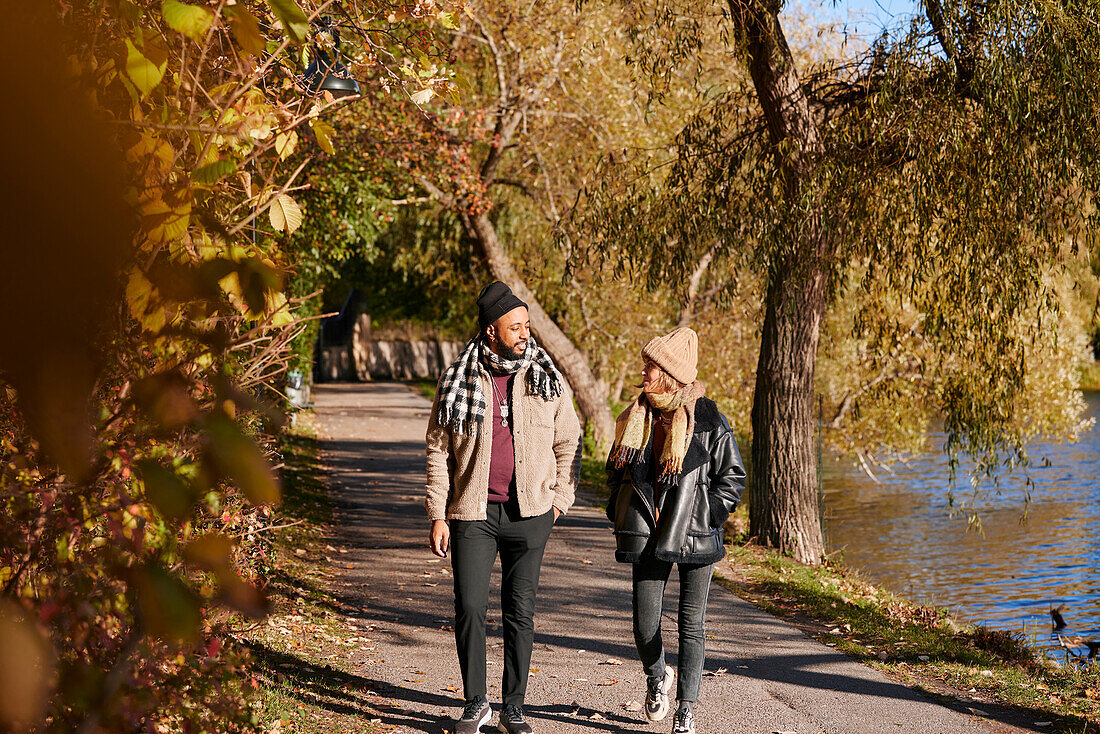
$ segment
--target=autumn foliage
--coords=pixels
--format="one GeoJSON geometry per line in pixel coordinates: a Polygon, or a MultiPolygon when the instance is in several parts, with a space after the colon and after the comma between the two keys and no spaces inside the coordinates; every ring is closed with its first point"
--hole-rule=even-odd
{"type": "Polygon", "coordinates": [[[332,154],[334,131],[325,114],[337,101],[302,74],[321,51],[340,59],[362,83],[405,96],[450,92],[429,29],[447,11],[433,3],[332,3],[119,0],[105,3],[22,4],[9,12],[10,41],[1,52],[6,89],[19,111],[4,116],[0,150],[9,193],[3,204],[7,237],[0,297],[11,324],[0,347],[0,710],[0,731],[239,731],[260,723],[248,696],[255,686],[233,632],[265,612],[264,580],[272,559],[267,536],[281,494],[268,438],[282,423],[281,387],[289,343],[302,326],[283,288],[292,270],[288,244],[306,216],[296,197],[300,176],[314,156],[332,154]],[[432,71],[401,77],[400,65],[432,71]]]}

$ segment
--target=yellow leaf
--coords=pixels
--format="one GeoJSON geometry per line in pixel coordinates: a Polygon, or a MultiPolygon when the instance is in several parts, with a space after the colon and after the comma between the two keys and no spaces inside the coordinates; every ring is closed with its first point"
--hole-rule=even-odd
{"type": "Polygon", "coordinates": [[[334,147],[332,141],[335,131],[333,127],[323,120],[319,118],[310,119],[310,125],[317,139],[319,146],[328,154],[334,154],[334,147]]]}
{"type": "Polygon", "coordinates": [[[155,288],[151,282],[144,275],[141,271],[135,268],[131,272],[126,289],[126,298],[129,309],[134,318],[140,320],[145,317],[151,306],[154,298],[155,288]]]}
{"type": "Polygon", "coordinates": [[[230,21],[234,37],[242,50],[251,55],[257,55],[265,49],[265,40],[260,30],[258,21],[243,5],[239,4],[225,7],[223,11],[230,21]]]}
{"type": "Polygon", "coordinates": [[[186,231],[190,220],[191,206],[190,192],[187,188],[164,192],[162,196],[157,196],[155,192],[147,194],[141,204],[142,222],[148,240],[153,243],[167,242],[183,235],[186,231]]]}
{"type": "Polygon", "coordinates": [[[296,132],[292,130],[284,133],[279,133],[276,137],[275,145],[276,151],[282,161],[294,153],[298,140],[298,136],[296,132]]]}
{"type": "Polygon", "coordinates": [[[300,44],[304,42],[308,34],[309,28],[308,18],[294,0],[266,0],[293,43],[300,44]]]}
{"type": "Polygon", "coordinates": [[[126,38],[127,56],[126,67],[127,75],[141,94],[143,98],[158,85],[163,77],[167,64],[167,60],[158,65],[145,56],[130,40],[126,38]]]}
{"type": "Polygon", "coordinates": [[[418,105],[426,104],[434,95],[434,91],[429,88],[425,88],[411,94],[410,97],[413,102],[418,105]]]}
{"type": "Polygon", "coordinates": [[[272,294],[267,298],[266,309],[266,316],[270,317],[272,327],[278,327],[285,326],[293,322],[294,318],[289,309],[286,294],[282,292],[277,292],[272,294]]]}
{"type": "Polygon", "coordinates": [[[243,308],[244,299],[239,274],[235,269],[219,280],[219,285],[222,290],[228,297],[231,304],[238,308],[243,308]]]}
{"type": "Polygon", "coordinates": [[[207,8],[186,4],[177,0],[164,0],[162,7],[162,15],[169,26],[174,30],[183,34],[196,41],[202,40],[208,31],[213,21],[213,15],[207,8]]]}
{"type": "Polygon", "coordinates": [[[269,209],[269,216],[272,227],[278,231],[286,231],[291,234],[298,229],[302,222],[302,211],[297,202],[287,194],[278,194],[273,200],[269,209]]]}

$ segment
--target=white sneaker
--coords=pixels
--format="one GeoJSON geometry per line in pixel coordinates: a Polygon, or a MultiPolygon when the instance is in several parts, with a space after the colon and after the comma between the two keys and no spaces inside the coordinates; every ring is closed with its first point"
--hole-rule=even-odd
{"type": "Polygon", "coordinates": [[[694,723],[693,712],[689,710],[678,709],[674,716],[673,728],[672,730],[673,734],[695,734],[695,727],[694,723]]]}
{"type": "Polygon", "coordinates": [[[661,721],[668,713],[670,706],[670,692],[674,683],[674,672],[672,666],[666,665],[663,678],[655,680],[648,681],[645,705],[645,711],[647,719],[652,722],[661,721]]]}

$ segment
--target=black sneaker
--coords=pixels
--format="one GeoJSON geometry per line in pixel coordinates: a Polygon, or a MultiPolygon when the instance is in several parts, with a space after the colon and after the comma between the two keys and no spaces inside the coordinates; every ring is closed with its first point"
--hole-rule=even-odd
{"type": "Polygon", "coordinates": [[[679,709],[674,714],[673,726],[672,730],[673,734],[695,734],[695,727],[693,713],[691,710],[679,709]]]}
{"type": "Polygon", "coordinates": [[[669,711],[670,705],[669,695],[674,682],[674,672],[671,666],[666,665],[663,677],[647,679],[647,693],[645,703],[645,711],[647,719],[652,722],[662,721],[669,711]]]}
{"type": "Polygon", "coordinates": [[[533,734],[533,729],[525,720],[523,711],[521,706],[505,704],[502,709],[498,723],[498,730],[504,734],[533,734]]]}
{"type": "Polygon", "coordinates": [[[461,716],[455,723],[452,731],[456,734],[478,734],[482,726],[488,722],[491,716],[491,710],[487,698],[483,696],[477,696],[466,703],[461,716]]]}

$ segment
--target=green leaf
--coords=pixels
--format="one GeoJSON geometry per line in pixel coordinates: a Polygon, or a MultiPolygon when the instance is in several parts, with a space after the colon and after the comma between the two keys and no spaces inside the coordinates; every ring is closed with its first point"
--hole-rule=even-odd
{"type": "Polygon", "coordinates": [[[290,235],[302,224],[302,212],[297,202],[287,194],[278,194],[274,199],[269,209],[269,216],[271,224],[277,231],[287,231],[290,235]]]}
{"type": "Polygon", "coordinates": [[[237,170],[237,164],[235,161],[222,159],[203,166],[195,170],[192,174],[192,180],[201,184],[212,184],[224,176],[232,173],[237,170]]]}
{"type": "Polygon", "coordinates": [[[455,12],[441,12],[437,16],[443,27],[450,29],[457,29],[458,27],[455,12]]]}
{"type": "Polygon", "coordinates": [[[146,497],[164,517],[178,521],[188,518],[199,495],[198,490],[175,472],[152,459],[144,459],[138,462],[138,470],[144,484],[146,497]]]}
{"type": "Polygon", "coordinates": [[[208,418],[205,425],[206,443],[206,455],[213,468],[219,475],[232,479],[252,503],[258,505],[272,505],[278,503],[280,496],[280,489],[269,463],[255,442],[242,434],[235,421],[220,413],[215,413],[208,418]]]}
{"type": "Polygon", "coordinates": [[[223,12],[230,21],[233,35],[242,50],[251,55],[257,55],[265,50],[266,39],[261,32],[257,19],[242,5],[225,6],[223,12]]]}
{"type": "Polygon", "coordinates": [[[162,14],[169,27],[178,32],[183,34],[196,41],[202,40],[210,29],[213,21],[213,14],[207,9],[199,6],[189,5],[178,0],[164,0],[162,7],[162,14]]]}
{"type": "Polygon", "coordinates": [[[327,154],[335,154],[332,138],[335,134],[334,128],[322,119],[315,118],[310,121],[310,125],[317,139],[319,145],[327,154]]]}
{"type": "Polygon", "coordinates": [[[126,39],[127,54],[126,69],[127,75],[140,92],[143,98],[159,84],[164,74],[168,61],[158,65],[149,59],[132,43],[130,39],[126,39]]]}
{"type": "Polygon", "coordinates": [[[308,18],[294,0],[267,0],[268,4],[285,29],[290,40],[296,44],[301,44],[307,39],[309,30],[308,18]]]}
{"type": "Polygon", "coordinates": [[[136,570],[134,579],[142,622],[147,632],[154,636],[168,641],[183,642],[192,642],[198,639],[201,615],[198,597],[192,589],[160,566],[148,565],[136,570]]]}

